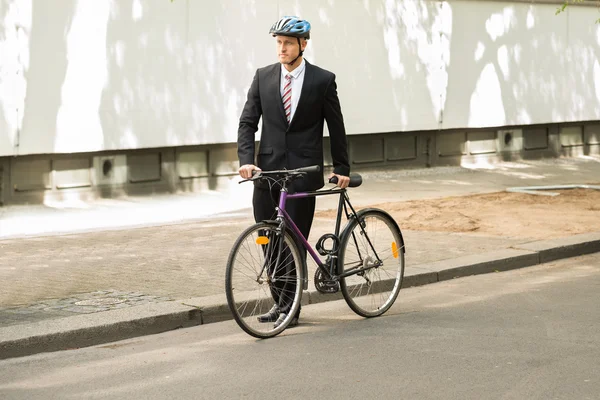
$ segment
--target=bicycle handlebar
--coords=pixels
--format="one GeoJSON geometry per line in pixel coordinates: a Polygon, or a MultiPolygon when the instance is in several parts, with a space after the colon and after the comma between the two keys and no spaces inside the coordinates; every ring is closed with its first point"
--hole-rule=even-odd
{"type": "Polygon", "coordinates": [[[256,176],[263,175],[261,176],[277,175],[284,176],[319,172],[320,170],[320,165],[314,165],[312,166],[305,167],[289,170],[283,170],[261,171],[254,171],[254,175],[256,176]]]}
{"type": "MultiPolygon", "coordinates": [[[[288,170],[275,170],[267,171],[257,170],[253,171],[253,175],[252,178],[242,180],[238,183],[257,180],[271,176],[279,177],[287,179],[293,179],[301,177],[309,173],[316,173],[322,170],[319,165],[311,166],[288,170]]],[[[349,187],[359,187],[362,183],[362,177],[358,174],[350,174],[349,179],[350,177],[349,187]]],[[[338,180],[337,176],[334,176],[329,179],[329,183],[337,184],[338,180]]]]}
{"type": "Polygon", "coordinates": [[[308,173],[315,173],[320,171],[321,169],[319,165],[312,165],[314,166],[303,167],[295,169],[287,170],[280,170],[262,171],[254,170],[251,178],[243,180],[238,183],[257,180],[265,177],[272,176],[287,178],[294,178],[298,177],[303,176],[308,173]]]}
{"type": "MultiPolygon", "coordinates": [[[[348,187],[357,187],[361,185],[362,183],[362,178],[360,175],[356,174],[352,174],[349,176],[350,180],[348,187]]],[[[333,176],[329,179],[329,183],[336,184],[338,183],[338,178],[337,176],[333,176]]]]}
{"type": "Polygon", "coordinates": [[[296,169],[295,171],[303,173],[313,173],[320,172],[321,169],[319,165],[314,165],[312,166],[304,167],[296,169]]]}

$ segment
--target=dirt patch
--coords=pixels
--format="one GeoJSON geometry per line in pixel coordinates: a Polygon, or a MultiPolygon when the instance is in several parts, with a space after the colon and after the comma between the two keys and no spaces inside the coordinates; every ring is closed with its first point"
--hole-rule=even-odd
{"type": "MultiPolygon", "coordinates": [[[[582,189],[552,191],[561,194],[557,196],[546,196],[504,192],[437,199],[375,204],[373,207],[382,208],[391,214],[403,230],[469,233],[518,238],[544,239],[568,236],[576,234],[600,231],[600,190],[582,189]]],[[[336,210],[328,210],[315,213],[317,217],[333,218],[336,210]]]]}

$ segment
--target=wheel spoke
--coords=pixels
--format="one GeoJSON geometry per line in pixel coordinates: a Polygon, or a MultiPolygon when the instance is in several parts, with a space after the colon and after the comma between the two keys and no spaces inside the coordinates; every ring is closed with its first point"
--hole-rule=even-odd
{"type": "Polygon", "coordinates": [[[364,230],[358,222],[353,222],[351,234],[346,235],[341,246],[339,259],[343,266],[343,272],[356,272],[351,275],[341,279],[341,287],[344,297],[351,308],[360,315],[369,317],[380,315],[389,309],[395,300],[401,287],[401,282],[404,270],[404,255],[394,258],[392,243],[399,244],[395,247],[401,250],[401,236],[394,223],[385,214],[374,211],[368,211],[360,216],[364,230]],[[360,272],[360,270],[363,266],[368,268],[360,272]]]}
{"type": "Polygon", "coordinates": [[[293,317],[300,304],[302,287],[301,283],[303,279],[300,254],[295,243],[289,234],[281,236],[276,233],[277,226],[266,223],[258,223],[245,231],[237,240],[229,256],[226,273],[226,292],[228,304],[238,325],[247,333],[258,338],[266,338],[276,335],[281,332],[293,317]],[[276,302],[281,303],[292,304],[286,320],[277,330],[272,322],[260,322],[259,316],[267,313],[276,302]]]}

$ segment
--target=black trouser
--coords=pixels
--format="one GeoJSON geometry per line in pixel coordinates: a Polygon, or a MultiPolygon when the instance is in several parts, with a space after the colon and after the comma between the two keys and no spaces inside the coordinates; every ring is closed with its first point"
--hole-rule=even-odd
{"type": "MultiPolygon", "coordinates": [[[[313,220],[315,208],[315,197],[310,198],[296,199],[288,199],[286,202],[286,211],[297,226],[304,237],[308,238],[313,220]]],[[[253,197],[253,206],[255,221],[272,220],[276,217],[276,208],[278,205],[280,193],[279,188],[271,190],[255,187],[253,197]]],[[[271,293],[275,302],[279,305],[281,312],[289,312],[293,301],[293,295],[296,289],[296,283],[295,279],[290,279],[286,280],[277,280],[275,284],[271,287],[271,293]]],[[[300,250],[300,257],[306,260],[306,251],[299,242],[298,247],[300,250]]],[[[276,271],[276,276],[280,276],[290,271],[282,270],[276,271]]],[[[299,316],[300,307],[296,315],[299,316]]],[[[287,267],[294,268],[293,264],[287,267]]],[[[289,253],[289,248],[284,250],[289,253]]],[[[289,254],[283,254],[284,258],[289,254]]]]}

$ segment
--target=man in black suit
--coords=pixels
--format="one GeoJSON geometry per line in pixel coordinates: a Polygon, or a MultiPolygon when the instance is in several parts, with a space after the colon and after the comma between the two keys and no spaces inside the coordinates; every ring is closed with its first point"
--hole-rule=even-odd
{"type": "MultiPolygon", "coordinates": [[[[254,171],[288,169],[317,165],[323,169],[323,131],[325,120],[329,130],[331,153],[334,168],[331,176],[338,176],[338,186],[344,188],[348,186],[350,169],[348,160],[346,134],[334,74],[311,64],[302,57],[310,35],[310,25],[308,21],[286,16],[277,21],[268,32],[276,39],[279,62],[256,70],[240,119],[238,134],[238,155],[240,163],[239,174],[244,179],[250,178],[254,171]],[[258,155],[255,162],[255,134],[262,116],[262,129],[258,155]]],[[[274,218],[279,196],[279,188],[266,187],[257,181],[254,188],[253,199],[254,218],[257,222],[274,218]]],[[[286,210],[304,236],[308,237],[314,216],[315,197],[303,199],[295,199],[287,201],[286,210]]],[[[283,320],[291,305],[291,299],[277,295],[284,289],[271,291],[276,303],[270,312],[258,318],[262,322],[275,322],[275,327],[283,320]]],[[[324,186],[323,173],[310,174],[292,183],[289,191],[305,191],[316,190],[324,186]]],[[[297,325],[299,311],[289,326],[297,325]]]]}

